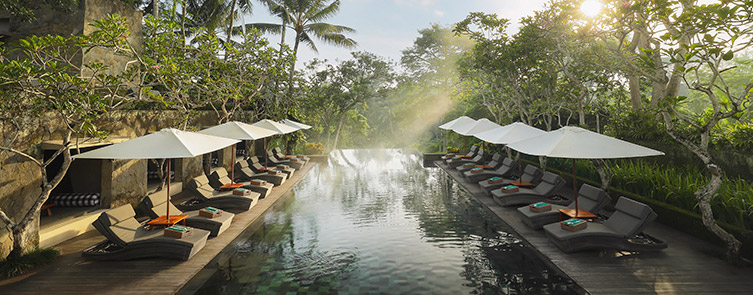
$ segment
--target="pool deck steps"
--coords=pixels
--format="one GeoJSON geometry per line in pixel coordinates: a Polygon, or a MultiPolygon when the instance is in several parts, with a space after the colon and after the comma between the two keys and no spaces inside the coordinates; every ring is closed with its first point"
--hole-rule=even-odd
{"type": "Polygon", "coordinates": [[[537,249],[539,253],[574,280],[590,294],[749,294],[753,288],[753,267],[737,267],[702,251],[716,247],[706,242],[656,222],[647,227],[645,232],[666,242],[669,248],[656,252],[646,252],[635,254],[612,251],[590,251],[567,254],[561,251],[553,244],[549,242],[542,230],[533,230],[522,222],[516,206],[502,207],[491,198],[483,194],[482,188],[476,184],[469,182],[457,171],[437,161],[436,166],[443,170],[465,190],[503,220],[521,236],[537,249]]]}
{"type": "Polygon", "coordinates": [[[261,200],[250,210],[236,215],[230,227],[220,236],[208,240],[205,247],[188,261],[180,261],[164,259],[144,259],[128,261],[90,261],[81,257],[82,250],[105,239],[97,231],[91,231],[57,245],[62,255],[58,260],[32,274],[0,282],[0,294],[137,294],[141,295],[152,294],[175,294],[229,244],[248,227],[291,190],[293,186],[306,176],[312,167],[319,164],[313,160],[295,173],[293,177],[280,186],[273,189],[270,195],[261,200]]]}

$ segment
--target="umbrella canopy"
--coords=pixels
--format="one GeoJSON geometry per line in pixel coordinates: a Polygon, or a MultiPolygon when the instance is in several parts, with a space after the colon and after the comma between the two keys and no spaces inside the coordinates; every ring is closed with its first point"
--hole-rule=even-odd
{"type": "Polygon", "coordinates": [[[280,121],[280,123],[300,130],[301,129],[309,129],[313,127],[309,125],[308,125],[295,121],[287,119],[284,119],[280,121]]]}
{"type": "Polygon", "coordinates": [[[240,140],[256,140],[278,134],[277,132],[269,129],[256,126],[241,122],[233,121],[234,122],[229,122],[199,131],[198,133],[222,137],[240,140]]]}
{"type": "MultiPolygon", "coordinates": [[[[73,158],[96,159],[158,159],[187,158],[194,157],[230,146],[240,142],[239,140],[178,130],[170,128],[166,128],[154,133],[139,137],[123,142],[73,156],[73,158]]],[[[170,176],[167,177],[167,194],[168,202],[170,202],[170,176]]],[[[171,221],[169,210],[170,206],[167,206],[167,210],[164,221],[171,221]]],[[[170,169],[170,161],[167,161],[168,176],[170,169]]]]}
{"type": "Polygon", "coordinates": [[[491,129],[483,132],[477,133],[474,136],[484,141],[494,144],[508,144],[526,139],[547,133],[546,131],[533,127],[521,122],[515,122],[507,125],[491,129]]]}
{"type": "Polygon", "coordinates": [[[123,142],[73,156],[73,158],[96,159],[152,159],[175,158],[187,158],[194,157],[233,145],[239,141],[237,140],[185,131],[170,128],[139,137],[123,142]]]}
{"type": "Polygon", "coordinates": [[[454,127],[458,126],[462,126],[471,123],[476,122],[476,120],[466,116],[461,116],[453,120],[443,124],[439,126],[440,129],[449,130],[453,130],[454,127]]]}
{"type": "Polygon", "coordinates": [[[664,155],[663,152],[658,151],[608,136],[577,127],[567,126],[538,136],[529,138],[521,141],[510,143],[508,147],[526,154],[550,157],[580,159],[604,159],[638,157],[664,155]]]}
{"type": "Polygon", "coordinates": [[[264,119],[264,120],[259,121],[252,124],[250,125],[254,126],[268,129],[277,132],[276,134],[285,134],[297,131],[298,129],[287,125],[278,123],[274,121],[268,119],[264,119]]]}
{"type": "Polygon", "coordinates": [[[485,118],[482,118],[472,124],[467,124],[453,129],[456,133],[467,136],[474,135],[478,133],[482,132],[496,128],[501,127],[501,126],[485,118]]]}
{"type": "Polygon", "coordinates": [[[664,155],[662,152],[577,127],[567,126],[550,132],[524,140],[508,144],[509,147],[523,153],[531,155],[572,159],[573,179],[573,186],[576,214],[576,218],[578,213],[578,197],[575,170],[575,159],[604,159],[638,157],[664,155]]]}

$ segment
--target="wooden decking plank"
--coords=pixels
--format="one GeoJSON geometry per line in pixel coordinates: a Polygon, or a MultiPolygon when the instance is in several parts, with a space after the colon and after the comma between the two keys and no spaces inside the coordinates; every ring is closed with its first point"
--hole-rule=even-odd
{"type": "Polygon", "coordinates": [[[521,236],[537,249],[538,253],[569,276],[591,294],[733,294],[742,293],[749,294],[753,287],[753,269],[736,267],[716,258],[703,253],[702,250],[712,248],[709,243],[655,222],[646,228],[645,232],[668,242],[669,248],[658,252],[647,252],[620,257],[616,251],[594,251],[565,254],[548,241],[543,230],[532,230],[521,221],[516,207],[501,207],[490,197],[486,196],[478,185],[467,182],[461,174],[437,162],[438,166],[462,188],[499,217],[521,236]]]}
{"type": "Polygon", "coordinates": [[[282,185],[274,188],[268,197],[260,200],[251,210],[236,214],[230,227],[219,236],[208,240],[206,246],[188,261],[179,261],[163,259],[144,259],[129,261],[89,261],[81,257],[81,250],[105,240],[97,231],[86,233],[56,246],[62,253],[61,257],[51,265],[20,281],[1,286],[2,294],[174,294],[247,228],[286,195],[317,163],[312,160],[282,185]]]}

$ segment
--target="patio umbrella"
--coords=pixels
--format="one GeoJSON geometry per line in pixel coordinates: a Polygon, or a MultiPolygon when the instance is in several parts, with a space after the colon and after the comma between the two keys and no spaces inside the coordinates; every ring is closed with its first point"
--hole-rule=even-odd
{"type": "Polygon", "coordinates": [[[459,125],[464,125],[470,122],[476,122],[476,120],[466,116],[461,116],[453,120],[443,124],[438,127],[441,129],[448,130],[452,130],[452,128],[456,125],[461,126],[459,125]]]}
{"type": "Polygon", "coordinates": [[[482,118],[472,124],[466,124],[452,129],[457,133],[466,136],[470,136],[482,132],[496,128],[503,127],[485,118],[482,118]]]}
{"type": "MultiPolygon", "coordinates": [[[[170,128],[167,128],[153,133],[126,141],[73,156],[73,158],[92,159],[162,159],[185,158],[195,157],[210,152],[221,149],[239,142],[238,140],[184,131],[170,128]]],[[[167,181],[167,194],[168,202],[170,202],[170,179],[169,175],[170,167],[170,161],[167,161],[168,174],[167,181]]],[[[168,221],[170,216],[169,209],[168,205],[166,215],[168,221]]]]}
{"type": "MultiPolygon", "coordinates": [[[[511,143],[524,140],[533,137],[541,135],[546,133],[546,131],[533,127],[521,122],[514,122],[514,123],[488,130],[474,135],[475,137],[487,142],[494,144],[500,144],[507,145],[511,143]]],[[[519,175],[522,175],[522,165],[520,161],[518,161],[519,165],[519,175]]]]}
{"type": "MultiPolygon", "coordinates": [[[[467,116],[460,116],[460,117],[445,123],[437,127],[441,128],[439,129],[448,130],[455,130],[452,128],[457,128],[463,126],[475,123],[477,121],[467,116]]],[[[445,148],[447,145],[447,133],[445,133],[444,144],[445,148]]]]}
{"type": "MultiPolygon", "coordinates": [[[[285,134],[297,131],[299,129],[283,124],[278,123],[269,119],[265,119],[254,123],[250,125],[254,126],[264,128],[277,132],[276,134],[285,134]]],[[[264,149],[266,154],[267,149],[266,138],[264,141],[264,149]]],[[[267,162],[268,158],[265,154],[265,167],[269,163],[267,162]]]]}
{"type": "Polygon", "coordinates": [[[313,127],[293,120],[285,119],[284,119],[279,122],[280,123],[298,129],[309,129],[313,127]]]}
{"type": "Polygon", "coordinates": [[[524,140],[508,144],[509,147],[523,153],[539,156],[562,158],[572,158],[574,198],[577,212],[578,207],[576,178],[575,171],[575,159],[608,159],[653,156],[664,155],[662,152],[577,127],[567,126],[541,135],[524,140]]]}
{"type": "MultiPolygon", "coordinates": [[[[241,140],[255,140],[260,139],[277,134],[277,132],[268,129],[255,126],[242,122],[232,121],[219,125],[204,129],[198,132],[198,133],[234,139],[241,140]]],[[[230,173],[231,185],[234,180],[234,168],[233,168],[235,160],[235,146],[234,144],[231,152],[233,159],[233,164],[231,164],[230,173]]]]}

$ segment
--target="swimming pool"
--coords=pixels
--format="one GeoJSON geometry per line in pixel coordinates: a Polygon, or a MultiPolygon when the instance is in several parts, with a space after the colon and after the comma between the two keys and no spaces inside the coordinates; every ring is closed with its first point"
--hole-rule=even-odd
{"type": "Polygon", "coordinates": [[[511,229],[462,190],[438,168],[423,168],[420,154],[401,150],[344,150],[332,152],[327,162],[313,168],[303,180],[297,184],[284,202],[265,214],[263,224],[251,228],[227,247],[209,267],[219,269],[203,286],[196,294],[507,294],[580,294],[585,293],[570,278],[547,266],[527,243],[515,235],[511,229]]]}

